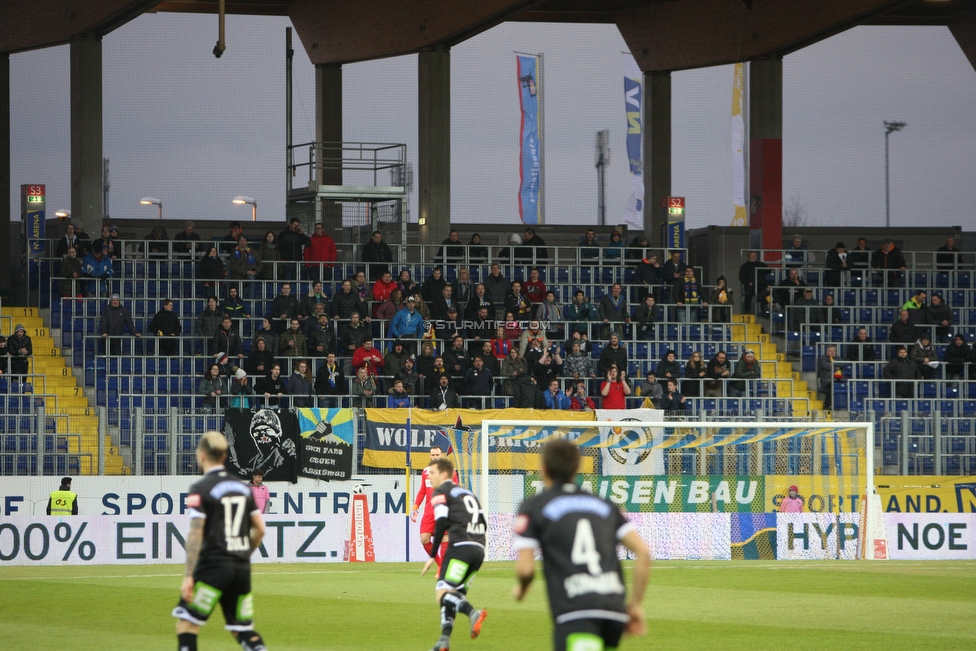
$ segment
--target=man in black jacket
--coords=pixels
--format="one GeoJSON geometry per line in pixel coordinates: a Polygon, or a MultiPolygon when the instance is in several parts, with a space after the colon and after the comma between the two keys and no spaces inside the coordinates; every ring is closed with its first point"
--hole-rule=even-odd
{"type": "Polygon", "coordinates": [[[174,356],[179,354],[179,340],[174,338],[180,336],[183,331],[179,317],[173,311],[173,300],[165,299],[162,303],[162,308],[154,316],[149,325],[149,330],[159,338],[158,345],[158,353],[162,356],[174,356]]]}
{"type": "Polygon", "coordinates": [[[391,249],[383,240],[382,232],[377,230],[372,233],[371,240],[364,245],[362,249],[361,256],[362,262],[369,263],[367,274],[370,281],[375,281],[381,277],[384,272],[389,271],[389,265],[393,260],[393,254],[391,249]]]}
{"type": "Polygon", "coordinates": [[[916,339],[916,326],[911,322],[909,310],[901,309],[898,320],[889,327],[889,342],[896,344],[912,344],[916,339]]]}
{"type": "Polygon", "coordinates": [[[830,287],[839,287],[845,272],[850,268],[846,247],[843,242],[838,242],[833,249],[827,252],[825,266],[829,271],[824,273],[824,285],[830,287]]]}
{"type": "Polygon", "coordinates": [[[484,283],[486,290],[486,294],[495,308],[495,318],[499,320],[504,319],[505,301],[510,289],[511,282],[501,273],[501,267],[497,264],[492,264],[490,272],[484,283]]]}
{"type": "Polygon", "coordinates": [[[335,351],[336,339],[331,327],[327,314],[320,314],[316,324],[309,331],[306,335],[308,354],[313,357],[325,357],[330,353],[335,351]]]}
{"type": "Polygon", "coordinates": [[[447,377],[443,375],[439,378],[439,382],[430,395],[430,400],[429,409],[437,409],[460,408],[460,401],[458,395],[450,385],[447,377]]]}
{"type": "Polygon", "coordinates": [[[672,251],[670,259],[662,266],[660,274],[665,284],[672,285],[684,276],[684,270],[688,265],[682,260],[680,251],[672,251]]]}
{"type": "Polygon", "coordinates": [[[229,357],[237,357],[243,360],[244,356],[240,337],[237,331],[235,330],[230,316],[225,315],[222,320],[220,326],[214,334],[211,345],[211,348],[217,352],[214,354],[224,353],[229,357]]]}
{"type": "Polygon", "coordinates": [[[660,301],[661,297],[657,291],[660,285],[664,284],[662,277],[662,269],[656,255],[653,255],[649,258],[645,258],[638,262],[634,276],[634,284],[636,287],[632,290],[631,299],[634,303],[640,304],[648,294],[653,295],[656,301],[660,301]]]}
{"type": "Polygon", "coordinates": [[[747,255],[747,261],[741,265],[738,273],[738,277],[742,286],[743,306],[744,313],[750,313],[752,305],[752,301],[755,297],[763,295],[765,287],[763,280],[764,272],[757,272],[757,269],[767,268],[769,266],[760,260],[758,252],[754,251],[750,251],[747,255]]]}
{"type": "Polygon", "coordinates": [[[299,305],[298,298],[291,291],[291,285],[288,283],[283,283],[281,289],[281,293],[273,299],[270,316],[273,318],[274,327],[277,334],[283,333],[287,328],[291,318],[298,316],[299,305]]]}
{"type": "MultiPolygon", "coordinates": [[[[922,380],[922,374],[916,363],[908,357],[908,351],[905,346],[900,345],[895,348],[895,356],[884,366],[883,375],[884,379],[922,380]]],[[[915,385],[911,382],[895,382],[895,395],[900,398],[915,398],[915,385]]]]}
{"type": "Polygon", "coordinates": [[[833,387],[835,368],[835,361],[837,357],[836,345],[827,346],[823,355],[817,358],[816,365],[818,392],[823,394],[823,405],[824,409],[828,410],[832,409],[833,387]]]}
{"type": "Polygon", "coordinates": [[[136,329],[129,309],[122,305],[118,294],[112,294],[109,305],[104,308],[99,323],[99,331],[102,338],[107,339],[111,337],[109,349],[112,356],[122,355],[122,342],[120,338],[123,334],[123,327],[136,337],[141,339],[141,334],[136,329]]]}
{"type": "MultiPolygon", "coordinates": [[[[291,219],[287,228],[279,234],[277,242],[282,262],[298,262],[303,260],[304,247],[311,246],[310,238],[302,232],[300,220],[296,217],[291,219]]],[[[295,279],[297,266],[293,264],[284,264],[283,269],[284,277],[295,279]]]]}
{"type": "Polygon", "coordinates": [[[25,327],[18,323],[15,328],[14,334],[7,339],[7,350],[10,355],[10,362],[11,373],[15,375],[27,375],[29,367],[29,360],[33,353],[32,346],[32,340],[26,333],[25,327]]]}
{"type": "Polygon", "coordinates": [[[464,394],[476,396],[488,396],[492,395],[494,386],[492,374],[488,369],[484,367],[484,359],[479,355],[474,357],[471,368],[466,373],[462,384],[464,394]]]}
{"type": "Polygon", "coordinates": [[[544,393],[539,389],[535,377],[525,373],[518,375],[514,385],[514,394],[512,402],[512,407],[518,408],[535,409],[546,409],[546,405],[544,393]]]}
{"type": "Polygon", "coordinates": [[[443,356],[445,368],[455,381],[459,380],[465,376],[469,367],[469,358],[464,346],[464,339],[459,335],[454,337],[452,348],[444,352],[443,356]]]}
{"type": "Polygon", "coordinates": [[[357,292],[352,291],[351,280],[347,279],[342,282],[340,291],[334,296],[332,304],[332,318],[345,320],[350,319],[353,312],[358,313],[362,321],[369,323],[370,319],[367,315],[366,307],[364,303],[357,292]]]}
{"type": "Polygon", "coordinates": [[[521,247],[515,247],[514,252],[514,261],[527,264],[542,265],[547,264],[548,259],[548,255],[545,241],[531,228],[526,228],[524,234],[521,247]]]}
{"type": "Polygon", "coordinates": [[[598,366],[601,375],[605,375],[614,364],[619,369],[627,370],[628,366],[628,360],[626,348],[620,345],[620,340],[618,334],[614,333],[610,335],[608,346],[604,347],[600,355],[598,366]]]}
{"type": "Polygon", "coordinates": [[[887,283],[893,285],[901,284],[902,274],[906,268],[906,263],[905,258],[901,250],[895,245],[891,239],[886,239],[883,243],[881,248],[874,252],[871,259],[871,267],[880,270],[887,270],[887,283]]]}
{"type": "Polygon", "coordinates": [[[773,296],[774,302],[780,305],[784,311],[796,301],[803,297],[803,290],[807,285],[800,277],[797,268],[791,268],[779,286],[773,290],[773,296]]]}

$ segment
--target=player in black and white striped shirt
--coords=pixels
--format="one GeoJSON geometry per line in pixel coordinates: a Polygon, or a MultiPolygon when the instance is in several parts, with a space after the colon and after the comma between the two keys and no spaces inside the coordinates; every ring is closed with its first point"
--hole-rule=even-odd
{"type": "Polygon", "coordinates": [[[518,550],[516,599],[522,600],[535,574],[535,551],[541,548],[550,606],[554,622],[554,651],[600,651],[616,649],[623,632],[642,635],[646,630],[641,604],[650,573],[650,554],[631,523],[626,519],[617,506],[605,499],[580,491],[574,482],[580,459],[577,445],[561,439],[544,445],[541,456],[541,470],[546,489],[523,502],[516,520],[514,548],[518,550]],[[628,603],[622,570],[617,555],[617,544],[622,544],[636,556],[631,597],[628,603]]]}

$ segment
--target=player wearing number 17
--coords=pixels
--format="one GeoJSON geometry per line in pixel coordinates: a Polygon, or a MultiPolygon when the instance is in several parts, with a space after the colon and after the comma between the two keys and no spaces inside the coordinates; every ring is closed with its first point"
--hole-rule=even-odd
{"type": "Polygon", "coordinates": [[[223,466],[228,450],[228,442],[222,433],[211,431],[201,436],[196,453],[198,463],[204,472],[203,478],[191,486],[186,501],[191,522],[185,545],[186,569],[180,592],[181,599],[171,614],[178,619],[176,627],[179,651],[197,651],[197,634],[219,602],[222,609],[227,629],[245,651],[267,651],[262,638],[253,628],[253,610],[250,557],[263,538],[265,526],[249,486],[228,473],[223,466]]]}
{"type": "Polygon", "coordinates": [[[650,555],[633,524],[626,519],[617,506],[607,500],[578,490],[574,480],[581,460],[577,446],[565,440],[549,442],[541,450],[541,469],[545,490],[523,502],[516,520],[514,548],[520,551],[516,569],[518,581],[513,593],[518,601],[524,597],[535,574],[535,551],[541,548],[551,610],[554,621],[554,651],[608,651],[616,649],[623,633],[642,634],[646,632],[641,604],[650,573],[650,555]],[[626,590],[617,551],[618,542],[636,555],[630,601],[625,603],[626,590]]]}
{"type": "Polygon", "coordinates": [[[434,489],[431,504],[434,508],[435,528],[430,556],[421,573],[422,576],[432,565],[444,534],[449,531],[450,536],[449,545],[443,559],[435,588],[437,600],[441,609],[441,634],[431,651],[448,651],[456,613],[460,612],[470,617],[470,638],[477,638],[487,614],[486,610],[476,610],[466,599],[468,587],[484,561],[487,523],[479,501],[471,491],[457,485],[452,480],[454,468],[450,460],[441,457],[428,466],[428,476],[434,489]]]}

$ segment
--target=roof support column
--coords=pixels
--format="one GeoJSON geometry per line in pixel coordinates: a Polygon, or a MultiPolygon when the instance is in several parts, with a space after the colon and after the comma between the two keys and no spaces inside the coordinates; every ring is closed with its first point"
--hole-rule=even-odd
{"type": "MultiPolygon", "coordinates": [[[[750,247],[755,248],[779,250],[783,248],[782,217],[782,104],[782,59],[775,58],[755,61],[750,64],[749,91],[750,147],[749,151],[750,197],[750,247]]],[[[779,254],[766,254],[765,261],[779,260],[779,254]]]]}
{"type": "MultiPolygon", "coordinates": [[[[9,53],[0,53],[0,193],[0,235],[5,241],[11,229],[10,195],[11,173],[10,88],[9,53]]],[[[10,267],[12,242],[0,241],[0,296],[7,300],[10,296],[12,273],[10,267]]],[[[19,242],[19,238],[10,238],[15,242],[19,242]]]]}
{"type": "Polygon", "coordinates": [[[450,50],[439,43],[434,50],[420,51],[418,58],[419,106],[418,116],[419,142],[418,148],[420,241],[425,244],[445,238],[451,227],[450,206],[451,131],[450,122],[451,99],[450,50]]]}
{"type": "Polygon", "coordinates": [[[643,142],[645,163],[643,176],[644,186],[644,234],[652,244],[668,245],[664,240],[664,227],[667,222],[667,209],[665,200],[671,193],[672,165],[672,99],[671,72],[644,73],[645,114],[644,119],[645,137],[643,142]]]}
{"type": "MultiPolygon", "coordinates": [[[[342,154],[341,145],[337,148],[333,146],[324,146],[343,142],[342,71],[341,64],[330,63],[315,65],[316,120],[317,164],[317,185],[343,185],[342,169],[334,159],[342,154]]],[[[333,201],[316,200],[315,220],[323,223],[327,233],[334,236],[342,227],[341,205],[333,201]]]]}
{"type": "Polygon", "coordinates": [[[950,18],[948,25],[950,31],[974,68],[976,70],[976,12],[957,14],[950,18]]]}
{"type": "Polygon", "coordinates": [[[72,220],[81,223],[86,231],[94,238],[100,233],[103,217],[103,148],[102,47],[101,38],[93,33],[73,40],[70,43],[70,113],[71,145],[71,202],[72,220]]]}

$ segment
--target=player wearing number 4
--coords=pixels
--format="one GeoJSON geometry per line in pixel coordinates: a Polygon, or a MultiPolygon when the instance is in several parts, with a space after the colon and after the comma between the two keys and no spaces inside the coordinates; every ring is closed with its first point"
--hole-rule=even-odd
{"type": "Polygon", "coordinates": [[[439,458],[428,467],[428,476],[434,489],[431,501],[436,524],[430,556],[420,575],[424,575],[435,561],[435,550],[439,548],[444,532],[450,532],[449,545],[440,568],[436,585],[436,597],[441,609],[441,634],[431,651],[448,651],[456,613],[460,612],[470,617],[470,638],[478,637],[487,614],[486,610],[476,610],[466,599],[468,587],[483,563],[485,552],[486,519],[476,496],[468,490],[457,485],[450,479],[455,476],[453,464],[447,458],[439,458]]]}
{"type": "Polygon", "coordinates": [[[641,604],[650,573],[650,554],[633,526],[612,502],[577,490],[575,479],[580,460],[578,447],[569,441],[561,440],[545,444],[541,454],[541,471],[546,490],[523,502],[516,520],[514,547],[519,553],[516,570],[519,583],[515,586],[514,597],[521,602],[535,575],[535,550],[541,549],[551,611],[554,619],[554,651],[610,651],[616,649],[623,633],[645,634],[646,628],[641,604]],[[618,542],[636,555],[630,601],[625,603],[626,590],[617,551],[618,542]]]}
{"type": "MultiPolygon", "coordinates": [[[[435,529],[434,509],[430,502],[432,497],[433,487],[429,477],[429,467],[423,470],[420,485],[411,514],[411,521],[416,522],[421,505],[425,505],[424,514],[421,521],[420,534],[421,543],[429,556],[433,548],[430,541],[435,529]]],[[[442,450],[439,446],[435,445],[430,448],[430,458],[431,464],[442,457],[442,450]]],[[[447,540],[440,547],[435,557],[439,570],[447,545],[447,540]]],[[[456,471],[451,479],[456,486],[460,484],[456,471]]]]}
{"type": "Polygon", "coordinates": [[[179,651],[197,651],[197,634],[219,602],[222,609],[227,629],[245,651],[267,651],[263,639],[253,628],[253,610],[250,557],[264,536],[265,526],[248,485],[228,474],[223,466],[228,450],[228,442],[220,432],[210,431],[201,437],[196,450],[197,461],[204,472],[203,478],[191,486],[186,501],[191,522],[185,545],[186,569],[180,592],[181,600],[171,613],[178,619],[176,627],[179,651]]]}

